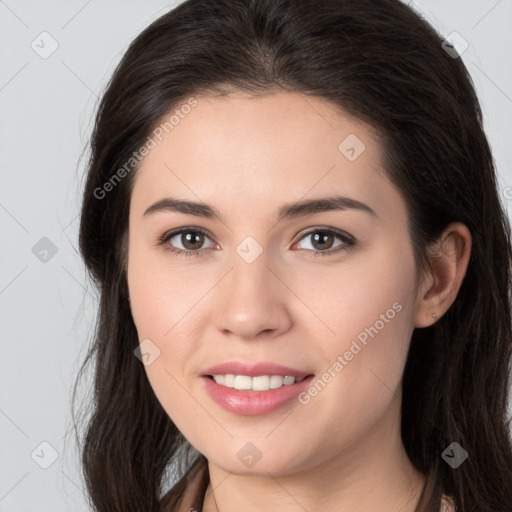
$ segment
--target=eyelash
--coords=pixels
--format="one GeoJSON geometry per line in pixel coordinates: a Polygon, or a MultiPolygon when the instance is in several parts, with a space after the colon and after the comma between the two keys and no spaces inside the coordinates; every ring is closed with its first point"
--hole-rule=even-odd
{"type": "MultiPolygon", "coordinates": [[[[344,245],[339,246],[336,248],[323,251],[313,251],[306,249],[307,252],[313,252],[313,257],[322,256],[328,256],[343,251],[352,249],[356,244],[356,240],[345,233],[331,228],[316,228],[302,235],[302,236],[297,243],[301,241],[308,236],[318,232],[334,235],[343,241],[344,245]]],[[[163,249],[175,255],[188,257],[195,256],[200,257],[207,249],[195,250],[184,250],[169,246],[167,243],[170,239],[177,235],[184,233],[200,233],[209,238],[209,236],[205,231],[200,228],[181,228],[181,229],[165,233],[158,239],[158,245],[164,246],[163,249]]]]}

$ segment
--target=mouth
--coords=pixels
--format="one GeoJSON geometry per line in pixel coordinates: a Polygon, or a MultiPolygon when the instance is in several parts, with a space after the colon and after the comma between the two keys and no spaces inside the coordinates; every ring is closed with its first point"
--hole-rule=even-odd
{"type": "Polygon", "coordinates": [[[270,362],[247,363],[240,361],[228,361],[205,369],[201,375],[201,380],[208,395],[219,405],[230,412],[240,415],[252,416],[266,414],[276,410],[290,403],[300,395],[310,384],[314,376],[311,371],[301,370],[270,362]]]}
{"type": "Polygon", "coordinates": [[[268,414],[294,402],[308,388],[315,375],[310,373],[298,376],[286,375],[285,376],[272,374],[253,375],[213,373],[200,376],[205,390],[212,400],[226,410],[237,415],[248,416],[255,416],[268,414]]]}

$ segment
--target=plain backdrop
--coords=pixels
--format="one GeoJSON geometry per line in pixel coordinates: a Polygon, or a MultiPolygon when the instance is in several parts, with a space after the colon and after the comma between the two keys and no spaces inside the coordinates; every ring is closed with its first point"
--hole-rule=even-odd
{"type": "MultiPolygon", "coordinates": [[[[77,229],[85,157],[80,160],[90,134],[96,104],[114,68],[129,43],[150,23],[177,3],[158,0],[116,2],[112,0],[0,0],[0,223],[1,228],[0,277],[0,302],[2,338],[0,368],[0,512],[89,511],[84,493],[76,449],[70,429],[70,390],[90,339],[95,317],[96,294],[86,283],[84,266],[77,252],[77,229]]],[[[512,177],[510,165],[512,154],[512,4],[509,0],[425,0],[412,3],[444,36],[457,31],[469,45],[462,57],[471,74],[483,107],[485,127],[493,149],[500,179],[500,190],[508,209],[512,193],[512,177]]]]}

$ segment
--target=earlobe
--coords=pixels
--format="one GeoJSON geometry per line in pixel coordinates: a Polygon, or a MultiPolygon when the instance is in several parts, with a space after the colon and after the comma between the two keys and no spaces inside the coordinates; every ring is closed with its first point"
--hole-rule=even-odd
{"type": "Polygon", "coordinates": [[[418,294],[415,321],[415,327],[426,327],[436,323],[455,301],[466,272],[470,257],[472,237],[468,229],[463,223],[457,222],[449,224],[433,248],[429,250],[430,256],[431,273],[428,278],[428,290],[424,292],[425,287],[420,287],[420,293],[418,294]]]}

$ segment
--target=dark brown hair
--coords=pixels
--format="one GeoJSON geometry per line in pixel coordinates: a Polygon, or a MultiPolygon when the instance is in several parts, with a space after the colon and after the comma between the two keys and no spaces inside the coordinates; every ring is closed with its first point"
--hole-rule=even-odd
{"type": "Polygon", "coordinates": [[[467,272],[457,297],[445,315],[430,327],[414,330],[404,372],[401,433],[405,449],[413,465],[428,477],[422,510],[438,511],[441,492],[451,496],[459,512],[510,512],[512,508],[512,451],[507,414],[512,344],[510,298],[511,241],[509,223],[500,200],[492,154],[482,127],[482,112],[469,74],[460,57],[455,58],[442,48],[442,38],[418,13],[398,0],[187,0],[151,24],[129,46],[111,79],[99,105],[92,138],[80,221],[79,242],[81,254],[101,295],[94,339],[78,377],[89,363],[94,363],[94,387],[81,453],[86,486],[95,510],[103,512],[171,510],[183,495],[189,476],[200,470],[207,485],[206,458],[191,447],[161,407],[134,352],[139,343],[127,300],[126,261],[128,218],[131,190],[137,165],[106,191],[104,186],[146,140],[163,116],[192,96],[225,94],[238,89],[255,95],[278,91],[292,91],[325,99],[371,125],[381,137],[386,174],[402,194],[408,207],[410,235],[419,272],[428,272],[427,248],[451,221],[463,222],[472,233],[472,250],[467,272]],[[440,456],[453,441],[458,443],[470,454],[467,460],[454,470],[440,456]],[[165,493],[166,482],[175,466],[183,481],[165,493]]]}

